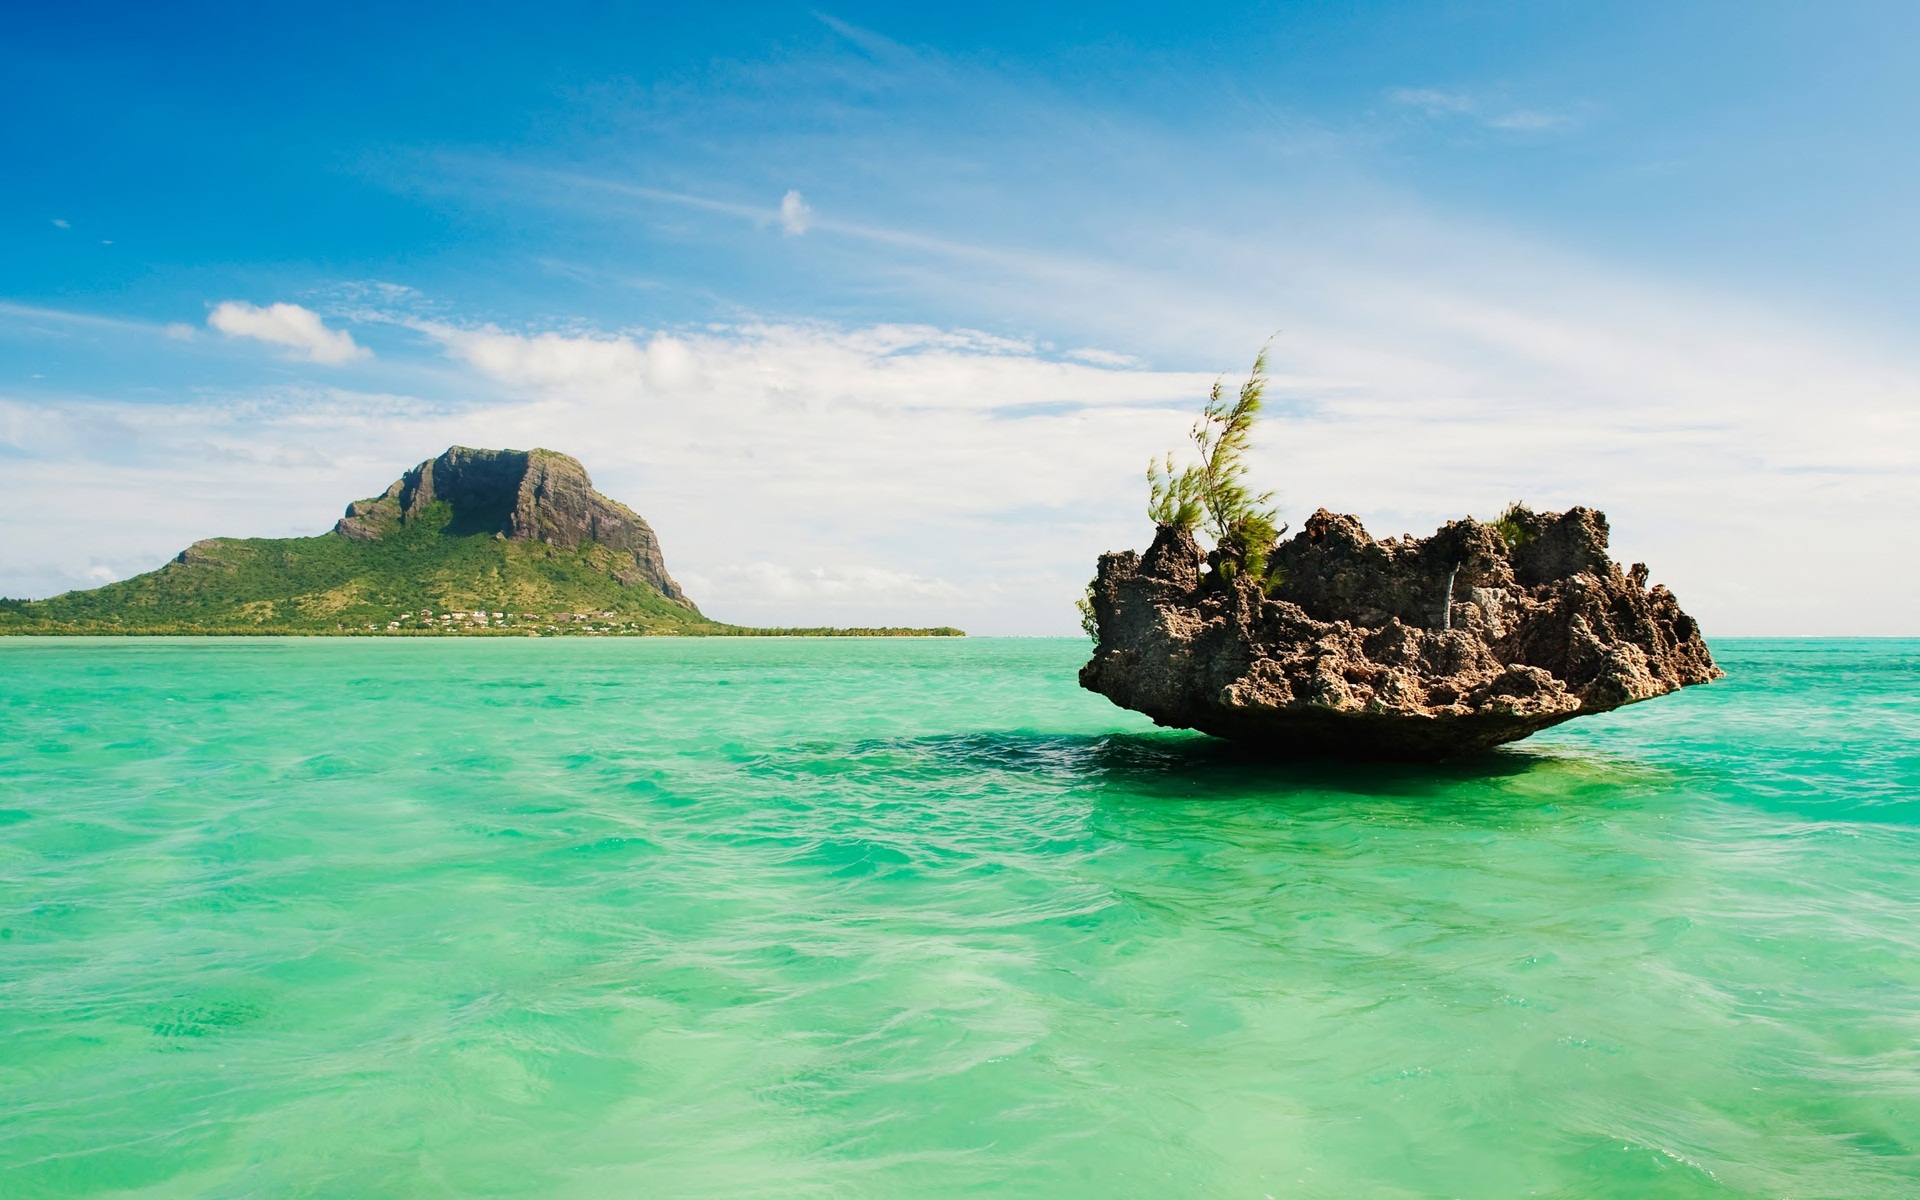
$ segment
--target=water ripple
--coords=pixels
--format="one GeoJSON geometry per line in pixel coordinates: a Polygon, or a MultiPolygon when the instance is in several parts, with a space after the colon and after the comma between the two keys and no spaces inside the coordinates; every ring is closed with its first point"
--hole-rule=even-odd
{"type": "Polygon", "coordinates": [[[1075,642],[152,642],[0,642],[0,1195],[877,1196],[1911,1196],[1920,1174],[1920,939],[1910,913],[1920,824],[1920,643],[1746,642],[1719,647],[1729,680],[1561,729],[1498,754],[1437,766],[1270,763],[1197,735],[1159,730],[1074,688],[1075,642]]]}

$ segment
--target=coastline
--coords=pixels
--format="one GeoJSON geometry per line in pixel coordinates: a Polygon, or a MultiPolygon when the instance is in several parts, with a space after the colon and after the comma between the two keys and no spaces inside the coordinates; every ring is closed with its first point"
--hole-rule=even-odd
{"type": "Polygon", "coordinates": [[[48,638],[75,637],[134,638],[165,637],[198,638],[268,637],[281,638],[436,639],[473,638],[657,638],[674,637],[697,638],[965,638],[966,632],[955,627],[754,627],[678,628],[658,631],[634,630],[605,631],[582,629],[553,632],[498,628],[382,630],[315,630],[151,628],[133,629],[109,627],[11,628],[0,624],[0,639],[19,637],[48,638]]]}

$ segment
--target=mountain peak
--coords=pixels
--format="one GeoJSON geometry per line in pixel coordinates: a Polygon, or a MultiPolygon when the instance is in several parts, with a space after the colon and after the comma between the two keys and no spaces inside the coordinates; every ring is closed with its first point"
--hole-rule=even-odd
{"type": "Polygon", "coordinates": [[[375,542],[419,519],[436,505],[445,505],[451,516],[446,531],[457,534],[491,533],[502,539],[574,548],[593,543],[613,552],[615,560],[611,573],[623,585],[647,584],[677,603],[689,602],[666,570],[657,538],[648,523],[631,509],[596,492],[584,466],[573,457],[549,450],[500,450],[455,446],[407,471],[381,495],[351,503],[333,532],[356,542],[375,542]]]}

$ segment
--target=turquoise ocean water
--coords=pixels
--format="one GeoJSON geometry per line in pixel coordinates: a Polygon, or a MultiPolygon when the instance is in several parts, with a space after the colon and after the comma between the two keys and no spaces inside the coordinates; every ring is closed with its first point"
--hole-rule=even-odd
{"type": "Polygon", "coordinates": [[[1262,765],[1197,736],[1162,731],[1074,687],[1080,641],[540,640],[14,640],[0,642],[0,1196],[261,1197],[1914,1197],[1920,1180],[1920,642],[1721,642],[1726,681],[1551,732],[1491,758],[1432,767],[1262,765]]]}

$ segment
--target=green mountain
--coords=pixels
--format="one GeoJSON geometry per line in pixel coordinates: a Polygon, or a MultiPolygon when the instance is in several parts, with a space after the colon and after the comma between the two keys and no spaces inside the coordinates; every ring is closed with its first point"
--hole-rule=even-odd
{"type": "Polygon", "coordinates": [[[103,587],[36,601],[0,600],[0,633],[473,635],[532,634],[959,634],[955,629],[765,630],[726,625],[704,617],[668,574],[655,533],[637,513],[597,492],[579,461],[556,452],[453,448],[407,472],[381,495],[352,503],[331,532],[316,537],[285,539],[208,539],[195,543],[160,569],[103,587]]]}

